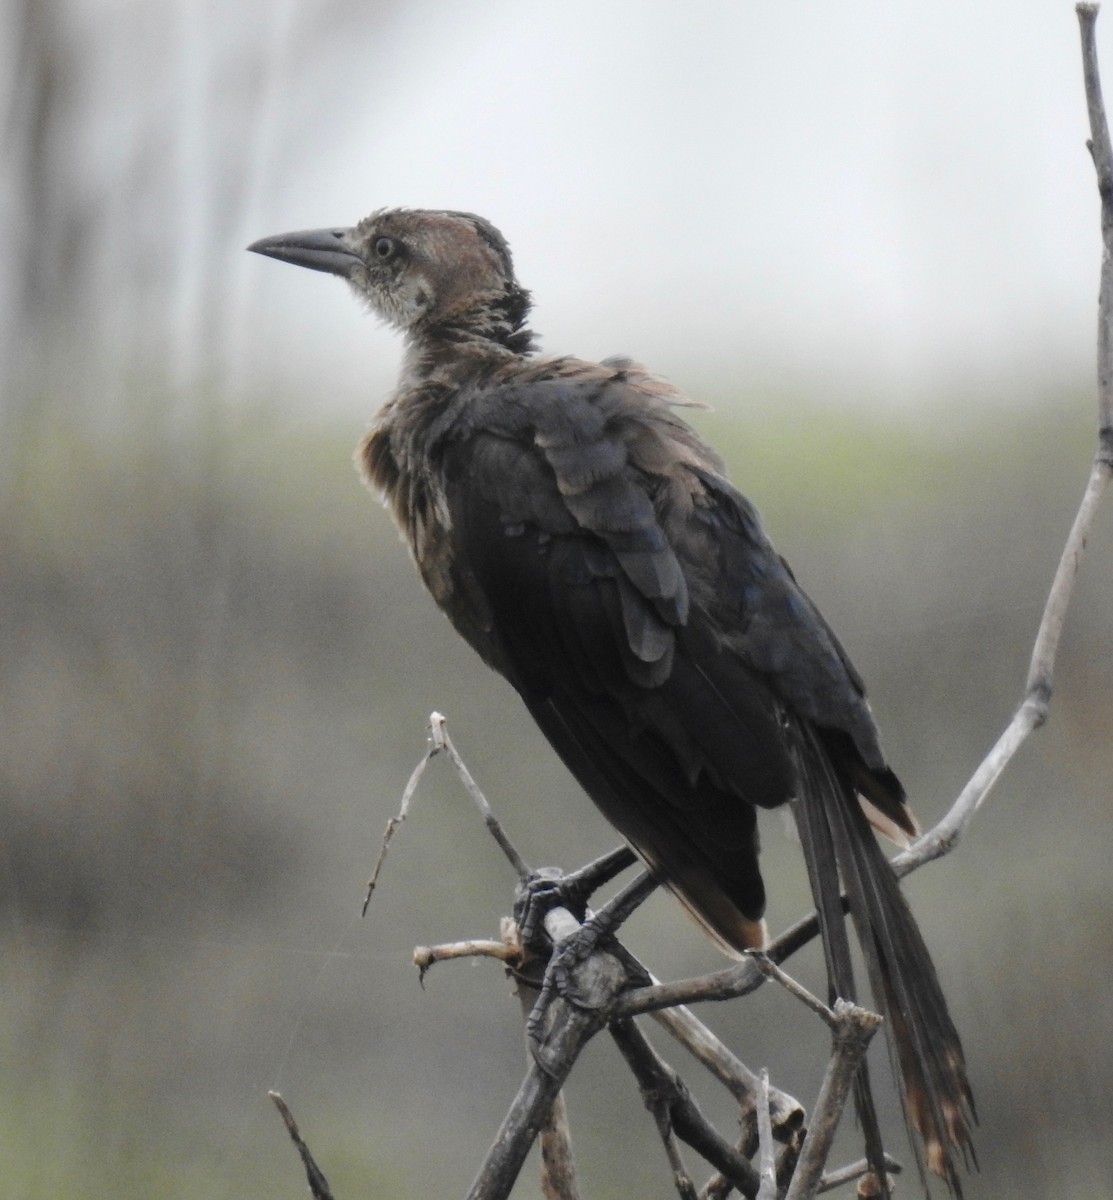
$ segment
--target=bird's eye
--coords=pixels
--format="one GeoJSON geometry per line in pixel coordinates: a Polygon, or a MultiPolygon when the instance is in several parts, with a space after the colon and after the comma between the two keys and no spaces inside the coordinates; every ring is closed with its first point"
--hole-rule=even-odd
{"type": "Polygon", "coordinates": [[[386,261],[393,257],[397,249],[397,245],[394,239],[387,236],[380,236],[375,239],[372,247],[375,257],[381,261],[386,261]]]}

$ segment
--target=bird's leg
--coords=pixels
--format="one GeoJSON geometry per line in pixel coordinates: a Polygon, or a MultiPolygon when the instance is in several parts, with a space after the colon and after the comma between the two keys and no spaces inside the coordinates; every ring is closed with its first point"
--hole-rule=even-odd
{"type": "Polygon", "coordinates": [[[620,846],[572,873],[564,874],[556,868],[541,868],[531,873],[520,886],[515,902],[514,917],[519,926],[521,940],[525,946],[535,946],[544,936],[544,917],[555,907],[567,908],[581,923],[585,918],[587,902],[596,891],[637,860],[634,854],[627,846],[620,846]]]}
{"type": "MultiPolygon", "coordinates": [[[[658,882],[647,873],[643,873],[581,924],[573,922],[575,926],[567,935],[554,938],[552,955],[549,959],[537,1000],[526,1022],[527,1035],[535,1056],[543,1040],[545,1016],[554,996],[559,994],[571,1003],[583,1007],[586,998],[579,995],[575,981],[575,970],[605,941],[611,938],[620,926],[656,888],[658,882]]],[[[639,964],[623,951],[619,957],[628,972],[639,964]]],[[[644,977],[644,969],[634,970],[634,979],[644,977]]]]}

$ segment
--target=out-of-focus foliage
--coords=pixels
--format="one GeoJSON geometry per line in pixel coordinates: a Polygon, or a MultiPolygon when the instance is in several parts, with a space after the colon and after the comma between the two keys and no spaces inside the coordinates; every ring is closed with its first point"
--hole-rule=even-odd
{"type": "MultiPolygon", "coordinates": [[[[348,465],[355,428],[341,432],[275,416],[274,406],[168,439],[157,413],[147,413],[148,437],[101,443],[44,425],[27,438],[3,508],[2,893],[4,1071],[11,1105],[3,1150],[20,1196],[207,1194],[231,1190],[297,1194],[296,1163],[263,1096],[272,1085],[288,1094],[342,1196],[373,1186],[396,1195],[454,1194],[466,1186],[522,1069],[517,1007],[492,964],[440,966],[420,991],[407,957],[413,943],[493,933],[510,900],[511,876],[448,771],[435,764],[396,843],[366,922],[355,917],[380,833],[421,750],[424,719],[437,706],[527,858],[573,866],[613,841],[499,682],[474,660],[420,592],[404,550],[348,465]]],[[[1011,426],[954,418],[947,432],[756,402],[752,418],[699,417],[868,677],[890,751],[924,819],[939,815],[1019,698],[1029,641],[1089,455],[1084,401],[1011,426]]],[[[985,1126],[979,1142],[992,1186],[1034,1196],[1031,1180],[1101,1169],[1112,1024],[1100,977],[1110,952],[1105,827],[1113,762],[1109,523],[1093,545],[1064,646],[1053,721],[1011,769],[959,854],[909,882],[968,1044],[985,1126]]],[[[669,1194],[650,1124],[613,1054],[602,1045],[588,1055],[570,1091],[590,1194],[669,1194]]],[[[809,1099],[822,1064],[824,1037],[785,997],[769,992],[709,1014],[742,1055],[809,1099]]],[[[664,897],[633,922],[629,940],[665,976],[712,968],[718,958],[664,897]]],[[[807,905],[795,847],[772,819],[765,838],[775,926],[807,905]]],[[[707,1087],[705,1101],[729,1123],[729,1108],[707,1087]]],[[[816,985],[814,960],[799,968],[816,985]]]]}

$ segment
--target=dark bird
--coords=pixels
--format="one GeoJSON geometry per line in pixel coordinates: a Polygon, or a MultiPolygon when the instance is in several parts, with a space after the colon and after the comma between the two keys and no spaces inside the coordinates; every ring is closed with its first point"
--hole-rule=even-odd
{"type": "MultiPolygon", "coordinates": [[[[886,763],[861,679],[836,637],[769,541],[753,507],[728,480],[721,459],[676,412],[690,401],[634,361],[534,357],[529,294],[516,280],[507,241],[486,219],[460,211],[381,210],[352,227],[297,232],[259,240],[250,250],[347,279],[359,300],[406,337],[401,376],[358,451],[364,476],[389,504],[427,587],[460,634],[517,692],[555,750],[610,822],[721,946],[733,955],[763,945],[765,893],[758,862],[757,810],[793,802],[820,919],[832,994],[854,998],[854,979],[839,887],[844,888],[876,1004],[883,1014],[909,1126],[920,1134],[925,1163],[960,1195],[957,1161],[972,1156],[973,1105],[960,1044],[927,948],[871,827],[902,843],[918,832],[900,783],[886,763]]],[[[872,1162],[881,1160],[866,1078],[857,1092],[872,1162]]]]}

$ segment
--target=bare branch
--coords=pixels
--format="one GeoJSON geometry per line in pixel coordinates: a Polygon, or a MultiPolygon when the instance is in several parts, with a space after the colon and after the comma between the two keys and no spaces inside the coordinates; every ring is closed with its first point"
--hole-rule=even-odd
{"type": "Polygon", "coordinates": [[[411,774],[403,793],[399,810],[396,816],[389,819],[383,835],[379,853],[370,878],[368,882],[361,915],[365,917],[385,861],[389,846],[396,831],[407,817],[412,800],[425,769],[431,759],[437,752],[435,744],[430,740],[427,750],[411,774]]]}
{"type": "Polygon", "coordinates": [[[856,1073],[872,1037],[882,1022],[879,1016],[843,1000],[837,1000],[834,1005],[833,1052],[813,1110],[812,1117],[799,1160],[786,1196],[786,1200],[809,1200],[816,1195],[836,1130],[856,1073]]]}
{"type": "MultiPolygon", "coordinates": [[[[823,1193],[866,1175],[872,1171],[867,1159],[861,1159],[854,1163],[824,1174],[817,1191],[823,1193]]],[[[886,1154],[885,1163],[887,1174],[896,1175],[902,1173],[902,1168],[900,1164],[886,1154]]]]}
{"type": "Polygon", "coordinates": [[[625,971],[617,958],[599,950],[574,968],[576,995],[591,998],[594,1007],[581,1009],[559,996],[550,1007],[550,1024],[546,1039],[544,1061],[537,1055],[516,1095],[468,1195],[468,1200],[506,1200],[538,1132],[544,1124],[565,1080],[586,1043],[605,1023],[604,1012],[609,1001],[625,983],[625,971]]]}
{"type": "Polygon", "coordinates": [[[541,1131],[541,1184],[546,1200],[579,1200],[579,1192],[572,1151],[571,1140],[563,1091],[556,1096],[545,1124],[541,1131]]]}
{"type": "Polygon", "coordinates": [[[481,813],[487,828],[515,870],[520,880],[524,880],[530,875],[530,869],[506,834],[483,793],[476,783],[448,735],[445,716],[434,711],[430,717],[430,726],[435,750],[445,752],[461,781],[481,813]]]}
{"type": "MultiPolygon", "coordinates": [[[[679,1006],[652,1012],[653,1018],[663,1027],[736,1097],[739,1104],[743,1121],[756,1121],[761,1085],[760,1077],[751,1070],[710,1030],[687,1007],[679,1006]]],[[[778,1141],[789,1142],[797,1139],[807,1117],[799,1101],[777,1088],[770,1088],[768,1106],[774,1134],[778,1141]]]]}
{"type": "Polygon", "coordinates": [[[770,1110],[770,1091],[768,1070],[763,1068],[761,1072],[758,1104],[757,1109],[757,1120],[760,1156],[759,1163],[760,1185],[756,1200],[777,1200],[778,1188],[775,1151],[770,1110]]]}
{"type": "Polygon", "coordinates": [[[611,1014],[616,1017],[628,1017],[692,1003],[733,999],[755,990],[764,982],[764,977],[755,963],[745,961],[724,969],[698,977],[632,989],[618,998],[611,1014]]]}
{"type": "Polygon", "coordinates": [[[487,957],[510,963],[520,960],[523,948],[519,942],[505,937],[501,940],[485,939],[468,939],[463,941],[433,946],[415,946],[412,959],[419,970],[421,981],[434,963],[464,957],[487,957]]]}
{"type": "Polygon", "coordinates": [[[448,735],[445,716],[435,711],[430,715],[428,748],[414,769],[405,787],[398,814],[389,819],[383,835],[379,853],[367,886],[362,912],[365,916],[384,864],[390,844],[396,831],[405,820],[418,785],[430,760],[439,753],[444,753],[479,810],[488,829],[517,873],[520,881],[526,879],[530,873],[529,868],[515,848],[495,816],[485,796],[476,783],[448,735]]]}
{"type": "Polygon", "coordinates": [[[1099,322],[1097,344],[1097,365],[1099,400],[1099,428],[1102,432],[1107,459],[1110,451],[1109,441],[1113,431],[1113,152],[1101,87],[1096,45],[1095,27],[1100,5],[1091,3],[1080,3],[1075,7],[1080,26],[1084,82],[1091,137],[1087,144],[1094,163],[1101,202],[1101,222],[1103,255],[1099,296],[1099,322]]]}
{"type": "MultiPolygon", "coordinates": [[[[541,1184],[546,1200],[579,1200],[579,1192],[566,1107],[563,1093],[558,1091],[540,1132],[541,1164],[541,1184]]],[[[544,965],[539,958],[527,956],[523,949],[524,955],[513,970],[523,1017],[528,1020],[538,1000],[544,965]]],[[[505,940],[520,942],[518,924],[511,918],[502,918],[502,932],[505,940]]]]}
{"type": "Polygon", "coordinates": [[[655,1115],[677,1180],[682,1176],[691,1184],[686,1172],[678,1169],[679,1160],[669,1149],[670,1137],[673,1133],[695,1149],[746,1196],[755,1197],[759,1185],[757,1175],[749,1161],[723,1138],[706,1119],[678,1074],[657,1053],[633,1021],[622,1020],[611,1023],[610,1032],[637,1081],[647,1107],[655,1115]]]}
{"type": "Polygon", "coordinates": [[[281,1115],[290,1137],[297,1149],[305,1169],[310,1192],[314,1200],[334,1200],[326,1178],[317,1165],[302,1136],[292,1113],[278,1092],[270,1091],[269,1096],[281,1115]]]}
{"type": "Polygon", "coordinates": [[[837,1014],[792,977],[785,972],[763,952],[751,952],[752,956],[764,975],[768,978],[773,979],[811,1011],[817,1015],[832,1029],[837,1029],[839,1022],[837,1014]]]}

